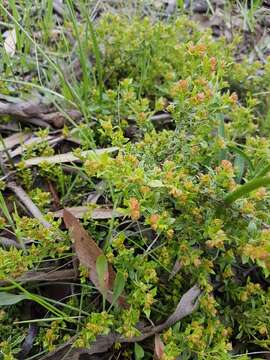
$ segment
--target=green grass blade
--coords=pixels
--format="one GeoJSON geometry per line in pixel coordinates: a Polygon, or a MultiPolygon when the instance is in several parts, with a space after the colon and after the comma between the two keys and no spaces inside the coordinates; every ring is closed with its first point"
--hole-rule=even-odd
{"type": "Polygon", "coordinates": [[[122,293],[124,289],[125,285],[125,277],[123,273],[118,271],[116,275],[116,277],[114,281],[113,290],[112,302],[110,308],[115,305],[118,299],[122,293]]]}
{"type": "Polygon", "coordinates": [[[106,294],[108,289],[107,286],[106,279],[108,275],[108,264],[106,256],[102,254],[102,255],[99,256],[96,261],[96,270],[97,272],[100,289],[101,292],[103,296],[103,312],[105,309],[105,304],[106,294]]]}
{"type": "Polygon", "coordinates": [[[87,13],[86,7],[84,5],[83,10],[86,17],[87,24],[89,28],[91,37],[93,44],[93,50],[95,58],[96,63],[98,80],[99,92],[99,96],[100,102],[102,102],[103,84],[103,68],[101,60],[101,53],[98,44],[98,42],[95,30],[91,20],[87,13]]]}
{"type": "MultiPolygon", "coordinates": [[[[226,137],[225,130],[224,115],[222,114],[218,114],[219,123],[218,130],[218,135],[225,140],[226,137]]],[[[226,147],[225,149],[221,149],[219,153],[219,159],[220,161],[224,159],[226,159],[227,152],[226,147]]]]}
{"type": "Polygon", "coordinates": [[[244,173],[245,167],[245,161],[243,157],[237,154],[235,158],[234,165],[234,166],[236,169],[236,181],[238,184],[241,183],[242,178],[244,173]]]}
{"type": "Polygon", "coordinates": [[[246,153],[242,151],[242,150],[235,146],[228,146],[228,149],[233,152],[241,156],[246,162],[252,172],[254,171],[254,166],[251,160],[248,155],[244,154],[246,153]]]}
{"type": "Polygon", "coordinates": [[[263,167],[260,171],[255,174],[255,178],[257,178],[265,176],[270,170],[270,164],[267,164],[267,165],[263,167]]]}
{"type": "Polygon", "coordinates": [[[83,75],[83,97],[87,96],[88,90],[90,87],[89,76],[87,66],[87,55],[82,43],[80,33],[79,34],[78,22],[75,16],[74,8],[73,5],[73,1],[69,0],[67,2],[69,12],[71,19],[72,25],[75,33],[76,39],[78,43],[79,57],[83,75]]]}
{"type": "Polygon", "coordinates": [[[259,178],[256,178],[239,187],[235,190],[227,195],[224,199],[224,202],[227,206],[231,204],[238,199],[249,194],[250,192],[255,190],[261,187],[270,185],[270,177],[263,177],[259,178]]]}

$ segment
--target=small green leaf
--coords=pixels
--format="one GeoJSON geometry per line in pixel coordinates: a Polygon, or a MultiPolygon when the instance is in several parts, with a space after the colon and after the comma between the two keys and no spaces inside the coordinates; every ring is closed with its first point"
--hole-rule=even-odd
{"type": "Polygon", "coordinates": [[[125,277],[123,273],[118,271],[114,282],[113,290],[112,305],[115,304],[118,299],[123,291],[125,286],[125,277]]]}
{"type": "Polygon", "coordinates": [[[149,309],[144,309],[143,311],[145,315],[146,315],[148,319],[150,318],[151,310],[149,309]]]}
{"type": "Polygon", "coordinates": [[[135,359],[138,360],[143,359],[144,355],[144,351],[142,347],[137,343],[135,343],[134,348],[135,355],[135,359]]]}
{"type": "Polygon", "coordinates": [[[23,300],[27,299],[27,296],[23,294],[18,295],[5,292],[0,292],[0,306],[6,306],[15,304],[23,300]]]}
{"type": "Polygon", "coordinates": [[[98,256],[96,263],[96,268],[101,291],[104,293],[107,288],[106,279],[108,276],[108,263],[105,255],[101,254],[103,255],[98,256]]]}
{"type": "Polygon", "coordinates": [[[157,188],[162,187],[165,185],[161,182],[163,181],[157,180],[153,180],[149,182],[148,185],[153,188],[157,188]]]}

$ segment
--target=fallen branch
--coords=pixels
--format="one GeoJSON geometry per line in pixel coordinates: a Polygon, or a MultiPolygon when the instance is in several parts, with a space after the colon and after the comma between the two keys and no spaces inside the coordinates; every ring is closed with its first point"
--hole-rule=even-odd
{"type": "MultiPolygon", "coordinates": [[[[111,219],[112,217],[116,218],[117,217],[121,217],[122,215],[112,209],[99,207],[101,208],[92,209],[88,206],[77,206],[79,207],[75,207],[65,208],[76,218],[83,218],[85,214],[90,213],[91,215],[91,219],[97,220],[106,219],[111,219]]],[[[63,216],[63,209],[53,213],[54,217],[58,218],[62,218],[63,216]]]]}
{"type": "MultiPolygon", "coordinates": [[[[56,270],[54,269],[50,271],[29,271],[24,274],[16,279],[17,282],[21,284],[32,282],[38,282],[42,281],[53,282],[60,281],[75,280],[76,278],[76,273],[74,269],[70,269],[56,270]]],[[[0,284],[1,286],[5,285],[9,283],[8,281],[1,281],[0,284]]]]}

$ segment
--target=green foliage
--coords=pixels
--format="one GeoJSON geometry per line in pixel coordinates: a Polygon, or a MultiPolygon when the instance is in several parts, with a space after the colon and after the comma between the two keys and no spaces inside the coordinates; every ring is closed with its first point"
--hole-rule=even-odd
{"type": "MultiPolygon", "coordinates": [[[[238,355],[257,348],[270,349],[269,337],[270,321],[270,294],[268,289],[270,268],[269,166],[269,139],[265,136],[269,127],[269,104],[267,98],[255,94],[269,90],[270,61],[264,67],[258,63],[234,63],[233,54],[234,44],[227,45],[223,39],[214,41],[209,32],[199,33],[195,24],[181,17],[172,22],[153,22],[148,18],[131,20],[117,16],[104,16],[95,30],[85,21],[86,28],[90,27],[89,37],[79,44],[79,55],[83,70],[83,81],[78,106],[84,108],[86,117],[76,129],[76,134],[82,141],[83,150],[93,146],[93,138],[98,147],[117,145],[120,149],[115,157],[108,154],[92,155],[85,159],[78,175],[65,175],[61,166],[44,164],[38,168],[40,179],[54,180],[63,205],[77,205],[86,199],[98,181],[102,181],[102,199],[124,216],[96,222],[89,217],[84,218],[85,226],[99,245],[106,244],[106,256],[99,257],[96,265],[103,296],[103,304],[99,300],[96,290],[88,285],[86,270],[82,269],[80,277],[82,290],[75,294],[71,304],[46,331],[44,339],[35,345],[35,351],[52,350],[74,333],[79,334],[74,346],[87,347],[100,334],[106,335],[112,330],[128,338],[140,335],[137,325],[141,321],[159,323],[172,313],[184,293],[197,282],[203,291],[198,310],[161,334],[165,347],[165,360],[171,360],[179,356],[185,360],[233,359],[234,349],[241,343],[238,355]],[[112,264],[116,272],[113,293],[113,305],[105,304],[106,280],[108,263],[112,264]],[[88,80],[86,55],[88,48],[95,53],[96,61],[88,80]],[[67,330],[65,316],[79,315],[73,308],[79,309],[81,318],[67,330]],[[164,124],[153,119],[153,114],[165,113],[170,122],[164,124]],[[114,306],[124,289],[128,307],[114,306]],[[89,114],[94,116],[93,127],[89,127],[89,114]],[[179,268],[175,275],[173,269],[178,262],[179,268]],[[131,128],[135,128],[135,135],[130,135],[131,128]],[[265,75],[257,76],[258,69],[265,75]]],[[[61,266],[73,258],[67,233],[59,229],[60,221],[53,221],[49,213],[46,217],[52,226],[47,229],[34,219],[14,213],[11,217],[5,208],[4,213],[17,237],[26,240],[34,239],[32,246],[25,249],[0,249],[0,279],[17,278],[28,270],[39,269],[54,261],[61,266]]],[[[43,190],[33,190],[31,194],[33,201],[44,209],[50,208],[50,197],[43,190]]],[[[45,141],[28,148],[25,158],[54,152],[45,141]]],[[[20,175],[30,190],[35,172],[20,164],[20,175]]],[[[148,358],[147,347],[136,343],[131,350],[137,359],[148,358]]],[[[4,326],[10,327],[16,306],[9,308],[10,316],[4,316],[4,326]]],[[[7,345],[8,337],[1,329],[5,354],[11,352],[7,345]]],[[[68,1],[72,25],[76,23],[70,1],[68,1]]],[[[81,29],[78,25],[72,29],[79,39],[81,29]]],[[[52,44],[55,50],[64,45],[52,44]]],[[[74,89],[80,85],[74,81],[74,89]]],[[[39,300],[45,308],[48,304],[39,300]]]]}
{"type": "Polygon", "coordinates": [[[125,285],[125,277],[123,273],[123,272],[118,271],[120,272],[117,272],[116,277],[114,281],[113,290],[112,305],[114,305],[122,293],[124,289],[125,285]]]}

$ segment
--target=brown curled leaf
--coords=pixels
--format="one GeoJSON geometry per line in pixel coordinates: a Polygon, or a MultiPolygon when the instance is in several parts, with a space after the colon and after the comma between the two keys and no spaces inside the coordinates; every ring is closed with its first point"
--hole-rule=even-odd
{"type": "MultiPolygon", "coordinates": [[[[66,209],[63,209],[63,216],[65,224],[70,233],[71,236],[74,241],[75,251],[80,263],[89,269],[89,278],[94,284],[98,290],[102,293],[98,278],[96,267],[96,262],[98,257],[103,254],[103,252],[92,238],[83,227],[76,217],[70,212],[66,209]]],[[[114,282],[116,275],[111,264],[109,262],[108,267],[108,280],[106,281],[107,287],[107,291],[106,295],[107,299],[111,304],[112,300],[112,291],[114,282]]],[[[120,296],[118,301],[119,305],[125,306],[125,301],[123,296],[120,296]]]]}

